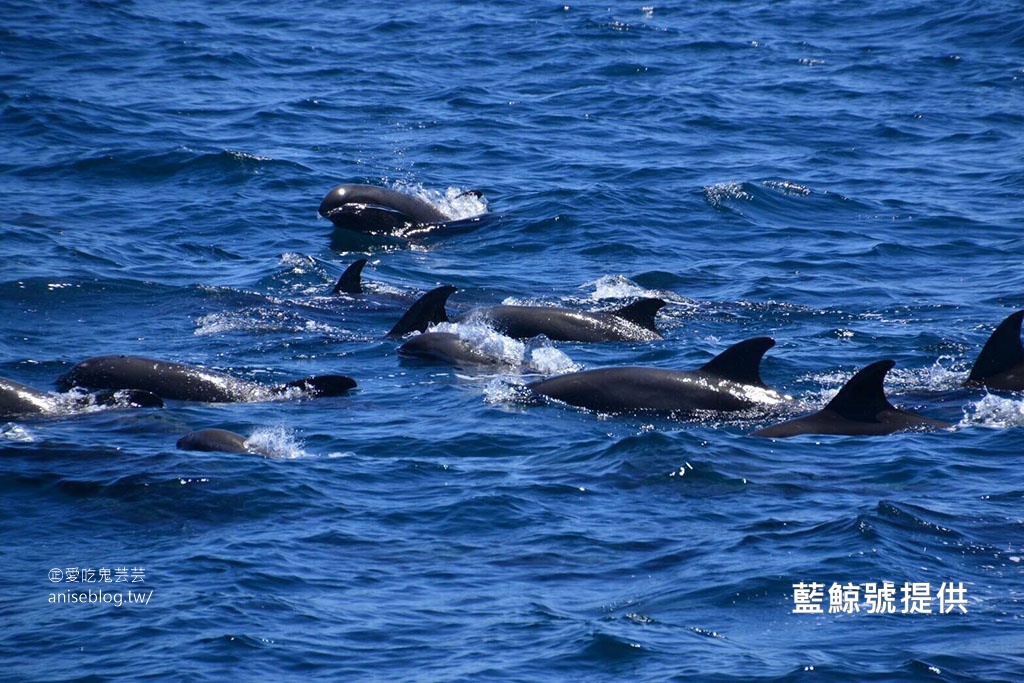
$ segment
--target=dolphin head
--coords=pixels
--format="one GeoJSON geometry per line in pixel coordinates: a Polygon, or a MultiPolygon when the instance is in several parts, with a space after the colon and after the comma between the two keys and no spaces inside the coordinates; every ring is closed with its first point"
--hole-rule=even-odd
{"type": "Polygon", "coordinates": [[[342,184],[329,191],[322,200],[318,210],[319,214],[324,217],[329,217],[332,212],[342,209],[345,205],[354,204],[370,203],[370,193],[366,191],[369,186],[346,184],[342,184]]]}

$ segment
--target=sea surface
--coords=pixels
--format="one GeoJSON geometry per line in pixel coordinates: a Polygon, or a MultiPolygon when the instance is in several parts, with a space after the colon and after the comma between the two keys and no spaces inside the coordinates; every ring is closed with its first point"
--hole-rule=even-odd
{"type": "Polygon", "coordinates": [[[1024,12],[1018,2],[767,1],[645,2],[206,2],[2,0],[0,13],[0,376],[52,393],[57,376],[91,355],[130,354],[199,365],[267,385],[313,374],[347,373],[360,385],[350,396],[231,404],[169,402],[161,409],[82,407],[54,393],[52,415],[0,423],[0,677],[7,681],[224,680],[466,681],[1020,681],[1024,675],[1024,398],[960,387],[985,340],[1003,318],[1024,306],[1024,12]],[[882,358],[897,361],[885,385],[895,405],[956,424],[950,431],[871,437],[750,438],[772,419],[609,416],[524,397],[527,381],[576,369],[631,365],[694,369],[736,341],[765,334],[778,341],[762,362],[764,381],[797,400],[791,416],[820,408],[857,369],[882,358]],[[509,362],[490,372],[401,360],[386,332],[417,296],[442,283],[456,286],[451,311],[506,302],[608,310],[648,295],[668,301],[657,320],[665,340],[641,343],[519,343],[470,324],[459,331],[509,362]],[[471,227],[411,242],[342,232],[316,214],[321,197],[337,183],[371,183],[421,196],[471,227]],[[178,437],[206,426],[237,431],[273,456],[179,451],[178,437]],[[366,256],[365,295],[330,294],[342,270],[366,256]],[[872,613],[867,590],[892,583],[892,614],[872,613]],[[819,584],[818,613],[803,613],[800,585],[819,584]],[[853,590],[854,599],[832,603],[833,586],[853,590]]]}

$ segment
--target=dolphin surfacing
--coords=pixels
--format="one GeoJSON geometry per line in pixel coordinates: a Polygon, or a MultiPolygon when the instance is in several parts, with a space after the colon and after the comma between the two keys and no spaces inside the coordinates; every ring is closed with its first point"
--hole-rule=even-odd
{"type": "Polygon", "coordinates": [[[766,386],[760,378],[760,364],[764,354],[776,343],[769,337],[757,337],[740,342],[730,347],[697,370],[683,371],[643,367],[620,367],[590,370],[562,375],[526,385],[535,393],[575,406],[606,413],[669,413],[682,417],[705,411],[732,412],[766,408],[789,401],[787,397],[766,386]]]}
{"type": "MultiPolygon", "coordinates": [[[[666,303],[660,298],[644,298],[616,310],[591,312],[557,307],[533,306],[499,306],[476,309],[458,320],[463,321],[479,319],[506,336],[522,340],[543,335],[554,341],[581,342],[625,341],[651,341],[663,338],[655,327],[655,315],[666,303]]],[[[444,285],[428,292],[413,304],[387,335],[394,337],[415,331],[424,332],[430,325],[449,321],[445,306],[450,295],[456,291],[455,287],[444,285]]]]}
{"type": "Polygon", "coordinates": [[[929,431],[953,427],[951,424],[897,409],[886,398],[883,384],[885,376],[896,363],[892,360],[880,360],[864,368],[857,373],[843,386],[835,397],[820,411],[754,432],[752,436],[772,438],[783,438],[805,434],[826,435],[884,435],[905,431],[929,431]]]}
{"type": "Polygon", "coordinates": [[[965,384],[969,386],[982,386],[992,389],[1014,391],[1024,390],[1024,347],[1021,342],[1021,326],[1024,319],[1024,309],[1010,315],[997,327],[985,344],[976,361],[965,384]]]}
{"type": "Polygon", "coordinates": [[[401,358],[431,361],[466,368],[498,367],[506,364],[501,358],[486,353],[478,349],[457,334],[449,332],[426,332],[411,337],[398,348],[397,353],[401,358]]]}
{"type": "Polygon", "coordinates": [[[298,389],[310,396],[320,397],[343,395],[357,386],[352,378],[342,375],[319,375],[272,386],[265,386],[199,367],[135,356],[111,355],[86,359],[58,378],[58,388],[65,391],[77,386],[89,389],[114,391],[126,389],[147,391],[169,400],[212,402],[242,402],[280,398],[290,389],[298,389]]]}
{"type": "Polygon", "coordinates": [[[655,315],[666,303],[660,298],[645,298],[616,310],[607,312],[588,312],[557,307],[504,305],[480,309],[478,315],[501,333],[516,339],[527,339],[543,335],[554,341],[585,342],[624,341],[652,341],[662,339],[655,327],[655,315]]]}
{"type": "Polygon", "coordinates": [[[178,439],[176,445],[178,449],[205,452],[245,453],[258,453],[259,451],[249,446],[246,438],[239,434],[227,430],[214,428],[208,428],[190,432],[178,439]]]}
{"type": "Polygon", "coordinates": [[[329,219],[336,227],[368,234],[399,234],[412,228],[441,225],[453,220],[428,202],[415,196],[378,186],[355,184],[343,184],[335,187],[326,194],[319,207],[319,214],[329,219]]]}

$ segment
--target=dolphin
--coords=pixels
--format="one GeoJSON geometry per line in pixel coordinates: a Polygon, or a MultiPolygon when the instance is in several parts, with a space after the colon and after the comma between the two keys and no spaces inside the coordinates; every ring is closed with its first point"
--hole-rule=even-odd
{"type": "Polygon", "coordinates": [[[111,355],[86,359],[57,379],[58,388],[64,391],[76,386],[92,389],[133,389],[147,391],[170,400],[213,402],[242,402],[280,398],[290,389],[298,389],[311,396],[335,396],[347,393],[356,386],[356,381],[344,375],[320,375],[272,386],[261,385],[202,368],[177,363],[125,355],[111,355]]]}
{"type": "Polygon", "coordinates": [[[820,411],[754,432],[753,436],[773,438],[782,438],[805,434],[838,435],[882,435],[904,431],[923,431],[950,428],[951,424],[896,409],[886,398],[883,385],[884,377],[895,364],[894,360],[880,360],[862,369],[845,384],[831,401],[820,411]]]}
{"type": "Polygon", "coordinates": [[[71,408],[82,408],[91,404],[116,407],[163,407],[163,402],[159,397],[147,391],[105,391],[90,395],[75,398],[72,405],[60,400],[55,395],[41,391],[9,379],[0,377],[0,419],[8,419],[29,416],[43,416],[64,414],[71,408]]]}
{"type": "Polygon", "coordinates": [[[319,214],[329,219],[337,227],[369,234],[399,234],[411,228],[442,225],[452,219],[428,202],[415,196],[378,186],[355,184],[342,184],[330,190],[323,199],[319,208],[319,214]]]}
{"type": "Polygon", "coordinates": [[[1020,310],[1010,315],[997,327],[985,344],[975,363],[965,384],[969,386],[983,386],[991,389],[1016,391],[1024,390],[1024,347],[1021,342],[1021,328],[1024,310],[1020,310]]]}
{"type": "MultiPolygon", "coordinates": [[[[662,338],[655,328],[655,315],[666,304],[661,298],[645,298],[613,311],[589,312],[557,307],[531,306],[510,306],[506,305],[477,309],[462,317],[461,321],[477,318],[509,337],[525,339],[543,335],[554,341],[596,342],[609,341],[652,341],[662,338]]],[[[429,325],[449,321],[445,306],[447,299],[457,289],[447,285],[432,290],[415,302],[387,336],[401,336],[413,331],[425,331],[429,325]]]]}
{"type": "Polygon", "coordinates": [[[179,439],[176,444],[177,448],[183,450],[210,452],[243,453],[253,453],[266,454],[259,450],[249,445],[246,438],[236,433],[223,429],[209,428],[190,432],[179,439]]]}
{"type": "Polygon", "coordinates": [[[760,378],[760,364],[764,354],[776,343],[770,337],[757,337],[734,344],[697,370],[681,371],[644,367],[615,367],[571,373],[528,384],[528,388],[535,393],[576,406],[602,412],[619,413],[658,412],[686,416],[702,411],[732,412],[767,407],[787,402],[789,398],[767,387],[760,378]]]}
{"type": "Polygon", "coordinates": [[[495,367],[507,364],[501,358],[485,353],[457,334],[448,332],[427,332],[410,337],[397,349],[399,357],[437,361],[463,368],[480,367],[495,367]]]}
{"type": "Polygon", "coordinates": [[[608,341],[652,341],[662,339],[655,327],[655,315],[666,303],[660,298],[643,298],[631,304],[609,312],[589,312],[555,307],[502,305],[481,309],[476,313],[501,333],[517,339],[525,339],[543,335],[555,341],[597,342],[608,341]]]}

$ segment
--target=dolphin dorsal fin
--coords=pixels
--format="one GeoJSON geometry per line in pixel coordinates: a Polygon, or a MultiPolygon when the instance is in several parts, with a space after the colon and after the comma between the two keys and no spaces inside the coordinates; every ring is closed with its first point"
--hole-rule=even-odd
{"type": "Polygon", "coordinates": [[[983,383],[986,378],[1007,371],[1024,362],[1024,348],[1021,343],[1021,326],[1024,319],[1024,309],[1010,315],[999,325],[989,338],[980,353],[970,373],[968,382],[983,383]]]}
{"type": "Polygon", "coordinates": [[[356,261],[349,266],[340,277],[331,293],[336,295],[342,293],[355,294],[361,294],[364,292],[361,281],[361,273],[368,260],[364,258],[356,261]]]}
{"type": "Polygon", "coordinates": [[[766,351],[775,345],[774,339],[767,337],[756,337],[734,344],[700,368],[702,372],[739,383],[761,387],[765,387],[760,375],[760,363],[766,351]]]}
{"type": "Polygon", "coordinates": [[[825,410],[831,410],[849,419],[864,422],[875,422],[877,414],[884,410],[896,410],[886,398],[883,384],[885,376],[896,363],[892,360],[881,360],[867,366],[859,371],[844,385],[833,399],[825,406],[825,410]]]}
{"type": "Polygon", "coordinates": [[[448,321],[445,306],[450,295],[456,291],[456,287],[445,285],[427,292],[410,307],[394,327],[388,332],[387,337],[399,337],[413,331],[424,332],[430,324],[435,324],[448,321]]]}
{"type": "Polygon", "coordinates": [[[655,317],[658,311],[664,306],[666,302],[659,298],[643,298],[633,303],[623,307],[613,312],[614,315],[646,329],[657,332],[655,325],[655,317]]]}

